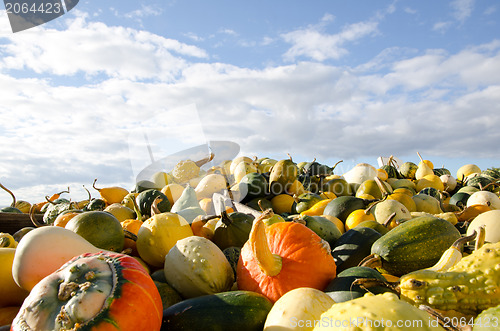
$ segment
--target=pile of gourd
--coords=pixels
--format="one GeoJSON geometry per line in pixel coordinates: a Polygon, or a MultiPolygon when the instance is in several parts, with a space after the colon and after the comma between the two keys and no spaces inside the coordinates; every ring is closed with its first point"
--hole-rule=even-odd
{"type": "Polygon", "coordinates": [[[263,330],[382,329],[480,329],[498,326],[500,315],[500,169],[492,168],[483,171],[473,164],[463,165],[453,177],[447,168],[435,168],[431,161],[420,158],[419,164],[408,162],[397,164],[393,158],[378,168],[366,163],[359,164],[341,175],[335,174],[335,168],[315,161],[295,163],[291,157],[280,160],[242,156],[208,168],[212,155],[200,161],[182,160],[170,171],[155,173],[150,180],[139,181],[131,191],[120,187],[95,188],[100,197],[77,202],[63,196],[61,192],[36,205],[17,200],[2,212],[29,213],[34,224],[13,234],[0,234],[0,325],[6,330],[110,330],[263,330]],[[42,213],[43,222],[33,216],[42,213]]]}

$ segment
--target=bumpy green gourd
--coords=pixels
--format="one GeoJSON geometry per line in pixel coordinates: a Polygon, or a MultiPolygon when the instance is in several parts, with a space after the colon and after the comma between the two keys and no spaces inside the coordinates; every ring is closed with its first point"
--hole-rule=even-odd
{"type": "Polygon", "coordinates": [[[486,309],[500,305],[500,242],[498,243],[487,243],[470,255],[463,258],[455,265],[446,272],[438,272],[431,270],[420,270],[401,276],[399,287],[402,298],[417,306],[422,304],[441,310],[455,310],[462,313],[475,315],[486,309]]]}

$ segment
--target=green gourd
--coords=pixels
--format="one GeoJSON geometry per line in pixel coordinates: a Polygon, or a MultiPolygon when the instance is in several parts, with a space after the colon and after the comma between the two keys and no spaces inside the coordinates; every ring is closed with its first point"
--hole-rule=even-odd
{"type": "Polygon", "coordinates": [[[430,267],[434,265],[440,258],[444,251],[448,249],[461,235],[457,228],[447,221],[443,219],[432,216],[420,216],[404,222],[394,228],[374,242],[371,248],[371,253],[365,260],[361,262],[361,265],[378,268],[382,272],[397,276],[401,276],[410,272],[430,267]]]}

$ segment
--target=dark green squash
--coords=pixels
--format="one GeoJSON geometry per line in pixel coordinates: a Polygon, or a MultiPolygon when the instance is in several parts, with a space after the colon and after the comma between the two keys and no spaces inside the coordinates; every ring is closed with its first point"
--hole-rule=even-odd
{"type": "Polygon", "coordinates": [[[461,235],[458,229],[449,222],[443,219],[432,216],[421,216],[409,220],[402,223],[391,230],[372,244],[370,256],[365,259],[361,265],[378,268],[382,273],[387,273],[397,276],[401,276],[413,271],[430,267],[434,265],[439,260],[442,255],[461,235]]]}
{"type": "Polygon", "coordinates": [[[434,174],[438,176],[447,175],[451,175],[451,172],[446,168],[434,168],[433,171],[434,174]]]}
{"type": "Polygon", "coordinates": [[[323,214],[333,216],[338,218],[344,223],[351,212],[358,209],[365,209],[370,201],[360,198],[353,196],[339,196],[328,203],[324,210],[323,214]]]}
{"type": "Polygon", "coordinates": [[[456,192],[450,197],[449,204],[454,205],[461,208],[462,209],[466,208],[468,198],[470,197],[470,194],[466,192],[456,192]]]}
{"type": "Polygon", "coordinates": [[[399,173],[398,169],[395,167],[391,165],[384,165],[379,168],[387,172],[388,178],[400,178],[402,177],[399,173]]]}
{"type": "Polygon", "coordinates": [[[161,201],[157,202],[157,207],[160,212],[166,212],[170,211],[171,207],[170,202],[165,194],[160,191],[156,189],[148,189],[141,192],[137,195],[136,200],[137,206],[142,216],[151,217],[151,207],[154,201],[157,197],[161,197],[161,201]]]}
{"type": "Polygon", "coordinates": [[[255,198],[259,198],[264,197],[268,194],[268,182],[266,178],[263,174],[259,173],[248,173],[240,180],[239,185],[239,190],[244,196],[242,200],[243,204],[244,203],[251,200],[255,198]]]}
{"type": "Polygon", "coordinates": [[[237,290],[198,297],[182,301],[169,307],[163,311],[162,331],[171,330],[178,330],[231,331],[235,330],[242,331],[262,330],[267,316],[273,304],[264,296],[254,292],[237,290]]]}
{"type": "Polygon", "coordinates": [[[362,296],[369,292],[376,294],[392,291],[387,286],[378,286],[370,287],[369,291],[357,284],[352,284],[358,279],[365,278],[378,280],[384,283],[385,279],[377,270],[371,268],[359,266],[354,266],[343,271],[337,274],[336,278],[331,281],[324,291],[337,303],[351,300],[362,296]]]}
{"type": "Polygon", "coordinates": [[[253,223],[254,217],[248,214],[240,212],[236,212],[228,213],[224,211],[221,215],[221,219],[217,223],[212,240],[221,250],[223,250],[228,247],[243,247],[244,243],[248,240],[253,223]]]}
{"type": "Polygon", "coordinates": [[[366,257],[371,254],[371,247],[373,243],[383,236],[380,233],[374,229],[366,227],[356,227],[347,231],[343,234],[340,237],[332,247],[332,251],[331,253],[336,263],[337,269],[337,274],[349,268],[356,266],[366,257]]]}
{"type": "Polygon", "coordinates": [[[465,185],[467,186],[474,187],[482,191],[485,186],[487,191],[493,191],[494,187],[494,185],[488,185],[490,184],[495,181],[496,181],[496,179],[487,175],[481,174],[477,174],[479,175],[470,178],[466,180],[465,185]]]}
{"type": "Polygon", "coordinates": [[[106,203],[103,199],[97,198],[90,200],[85,206],[84,205],[83,211],[103,211],[106,207],[106,203]]]}

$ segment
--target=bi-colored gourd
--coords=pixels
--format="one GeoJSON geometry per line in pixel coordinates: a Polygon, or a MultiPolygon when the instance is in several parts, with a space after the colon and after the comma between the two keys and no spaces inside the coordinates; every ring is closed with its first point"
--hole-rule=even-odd
{"type": "Polygon", "coordinates": [[[431,270],[420,270],[401,276],[399,285],[401,297],[417,306],[423,304],[441,310],[455,310],[462,313],[474,315],[486,309],[500,304],[500,243],[487,243],[469,255],[463,258],[446,272],[439,272],[431,270]]]}
{"type": "Polygon", "coordinates": [[[160,330],[162,317],[162,303],[160,295],[153,281],[147,272],[134,258],[124,254],[109,252],[101,252],[93,254],[84,254],[71,259],[59,269],[43,279],[33,288],[21,307],[19,312],[12,324],[12,331],[29,330],[51,330],[55,331],[64,330],[119,330],[124,331],[149,330],[153,331],[160,330]]]}
{"type": "Polygon", "coordinates": [[[21,288],[30,291],[39,281],[59,268],[73,257],[86,253],[96,253],[101,250],[94,246],[82,237],[70,230],[61,227],[53,226],[44,226],[30,231],[24,236],[17,246],[12,267],[12,274],[15,281],[21,288]]]}
{"type": "Polygon", "coordinates": [[[266,226],[263,221],[264,213],[255,219],[249,238],[242,249],[237,269],[237,283],[239,289],[252,291],[263,294],[273,302],[277,300],[287,292],[299,287],[309,287],[323,290],[336,275],[336,267],[335,262],[330,252],[330,246],[315,233],[304,225],[296,222],[281,222],[266,226]]]}
{"type": "Polygon", "coordinates": [[[166,281],[171,286],[185,298],[192,298],[198,296],[228,291],[232,286],[234,282],[233,270],[229,262],[220,248],[207,238],[196,236],[191,236],[178,241],[165,257],[164,270],[166,281]]]}

